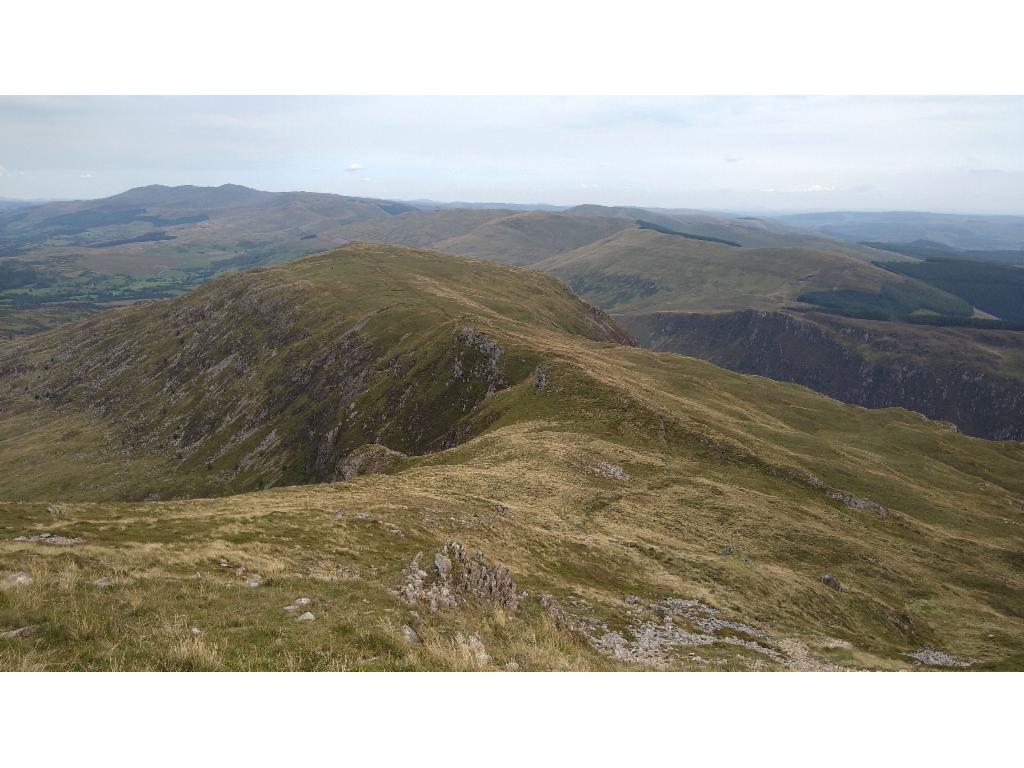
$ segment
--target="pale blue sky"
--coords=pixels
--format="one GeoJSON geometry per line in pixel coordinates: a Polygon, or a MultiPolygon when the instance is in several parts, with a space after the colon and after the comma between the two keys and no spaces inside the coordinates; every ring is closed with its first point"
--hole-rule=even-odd
{"type": "Polygon", "coordinates": [[[585,202],[695,208],[789,210],[826,209],[904,209],[1024,214],[1024,97],[610,98],[260,97],[46,98],[0,98],[0,198],[100,197],[149,183],[214,185],[230,182],[271,190],[306,190],[389,198],[570,204],[585,202]]]}

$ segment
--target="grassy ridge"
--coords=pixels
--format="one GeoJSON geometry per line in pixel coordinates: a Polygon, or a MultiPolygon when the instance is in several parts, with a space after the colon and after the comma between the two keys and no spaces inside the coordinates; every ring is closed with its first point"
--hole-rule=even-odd
{"type": "MultiPolygon", "coordinates": [[[[1024,586],[1020,574],[1024,493],[1022,445],[969,439],[901,410],[869,411],[836,403],[802,388],[730,373],[702,361],[618,345],[614,327],[542,274],[405,249],[360,245],[283,266],[222,278],[186,297],[116,314],[3,347],[3,493],[0,571],[29,573],[33,584],[0,592],[0,628],[35,626],[30,639],[0,639],[0,664],[7,668],[191,668],[519,669],[697,668],[914,668],[908,653],[932,647],[981,667],[1019,668],[1024,658],[1024,586]],[[323,433],[310,440],[311,415],[357,412],[349,427],[369,430],[338,448],[369,437],[409,454],[378,474],[327,485],[284,487],[215,499],[98,501],[143,491],[155,471],[179,477],[179,495],[201,492],[199,452],[231,444],[217,429],[214,392],[235,379],[268,399],[243,403],[246,414],[268,407],[281,442],[272,453],[289,461],[320,455],[323,433]],[[398,598],[404,569],[419,551],[430,570],[434,552],[451,539],[508,566],[523,597],[515,612],[474,596],[436,610],[398,598]],[[345,381],[303,375],[305,361],[337,355],[349,344],[372,351],[363,389],[347,389],[345,381]],[[161,447],[162,427],[133,403],[155,403],[154,391],[173,405],[174,427],[199,447],[178,459],[161,447]],[[132,449],[93,466],[90,442],[134,434],[132,449]],[[312,598],[313,624],[296,623],[282,608],[301,595],[312,598]],[[43,530],[82,540],[66,547],[13,539],[43,530]],[[234,354],[254,361],[219,380],[211,371],[234,354]],[[57,398],[29,400],[33,389],[61,383],[71,388],[57,398]],[[442,416],[444,425],[404,420],[401,413],[442,416]],[[461,430],[453,444],[429,439],[454,425],[461,430]],[[672,639],[650,651],[638,646],[640,636],[672,639]],[[54,443],[78,440],[82,440],[55,459],[54,443]],[[840,580],[842,592],[821,583],[826,572],[840,580]],[[559,617],[544,596],[553,595],[569,618],[559,617]],[[421,640],[410,644],[402,624],[413,628],[421,640]],[[243,586],[256,572],[260,586],[243,586]]],[[[289,482],[267,458],[259,471],[265,481],[289,482]]]]}

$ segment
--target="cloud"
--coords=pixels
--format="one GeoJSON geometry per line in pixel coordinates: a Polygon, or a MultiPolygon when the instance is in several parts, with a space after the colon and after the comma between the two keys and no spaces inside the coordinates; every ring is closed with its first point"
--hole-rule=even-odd
{"type": "Polygon", "coordinates": [[[766,193],[822,193],[839,191],[837,187],[830,185],[823,185],[815,184],[806,187],[788,188],[768,188],[760,190],[766,193]]]}
{"type": "Polygon", "coordinates": [[[357,172],[365,169],[364,165],[357,163],[353,163],[345,167],[346,172],[357,172]]]}
{"type": "Polygon", "coordinates": [[[84,179],[90,179],[94,176],[90,173],[83,173],[81,174],[80,174],[79,178],[84,179]]]}
{"type": "Polygon", "coordinates": [[[724,162],[731,164],[741,162],[742,158],[735,156],[728,156],[723,158],[724,162]]]}
{"type": "Polygon", "coordinates": [[[0,165],[0,177],[6,176],[9,175],[9,171],[2,165],[0,165]]]}

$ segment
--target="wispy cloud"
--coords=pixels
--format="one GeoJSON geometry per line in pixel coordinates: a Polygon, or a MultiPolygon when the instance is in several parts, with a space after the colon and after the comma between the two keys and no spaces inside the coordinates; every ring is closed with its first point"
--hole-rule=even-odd
{"type": "Polygon", "coordinates": [[[1021,213],[1020,183],[1024,175],[1024,98],[723,97],[677,98],[262,97],[0,98],[0,154],[18,166],[0,175],[0,195],[21,198],[95,196],[153,183],[216,185],[230,182],[272,190],[291,189],[343,193],[357,183],[381,198],[463,200],[739,209],[815,207],[922,209],[1021,213]],[[373,183],[360,181],[374,168],[373,183]],[[85,168],[94,178],[79,178],[85,168]]]}
{"type": "Polygon", "coordinates": [[[768,188],[761,190],[766,193],[825,193],[838,191],[837,187],[833,185],[827,185],[814,184],[804,187],[782,188],[768,188]]]}

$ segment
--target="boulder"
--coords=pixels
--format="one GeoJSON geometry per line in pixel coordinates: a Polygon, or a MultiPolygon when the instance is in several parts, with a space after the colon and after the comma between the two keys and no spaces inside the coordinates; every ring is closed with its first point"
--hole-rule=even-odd
{"type": "Polygon", "coordinates": [[[838,579],[830,574],[826,574],[821,577],[821,582],[826,586],[837,591],[842,591],[842,587],[838,579]]]}
{"type": "Polygon", "coordinates": [[[403,638],[408,644],[413,645],[418,644],[420,641],[419,637],[415,630],[407,624],[401,626],[401,631],[403,638]]]}
{"type": "Polygon", "coordinates": [[[0,589],[7,589],[30,585],[33,581],[32,577],[23,571],[19,571],[7,575],[0,580],[0,589]]]}

